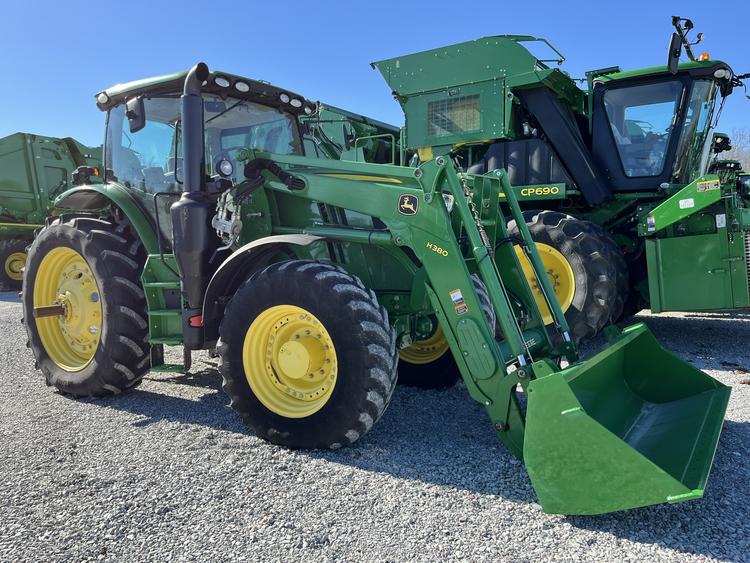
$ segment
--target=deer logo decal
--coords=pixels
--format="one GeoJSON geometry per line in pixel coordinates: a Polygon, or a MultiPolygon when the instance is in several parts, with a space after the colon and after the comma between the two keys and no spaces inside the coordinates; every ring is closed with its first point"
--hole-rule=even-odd
{"type": "Polygon", "coordinates": [[[398,212],[404,215],[415,215],[417,212],[419,204],[419,200],[416,196],[409,194],[402,194],[399,198],[397,208],[398,212]]]}

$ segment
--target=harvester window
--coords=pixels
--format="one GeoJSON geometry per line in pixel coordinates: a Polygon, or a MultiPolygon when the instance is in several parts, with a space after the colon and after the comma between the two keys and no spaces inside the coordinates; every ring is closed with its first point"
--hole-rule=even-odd
{"type": "Polygon", "coordinates": [[[604,103],[612,132],[625,175],[631,177],[657,176],[661,174],[664,168],[666,154],[683,88],[682,82],[673,81],[615,88],[607,91],[604,95],[604,103]]]}
{"type": "Polygon", "coordinates": [[[715,107],[716,95],[718,89],[714,81],[701,80],[693,83],[692,89],[679,140],[676,155],[673,176],[677,183],[688,183],[693,178],[705,174],[708,169],[712,145],[712,120],[715,107]]]}

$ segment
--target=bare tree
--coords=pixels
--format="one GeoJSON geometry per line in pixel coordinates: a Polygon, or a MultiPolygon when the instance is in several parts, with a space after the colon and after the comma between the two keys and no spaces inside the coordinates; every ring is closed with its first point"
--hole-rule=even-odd
{"type": "Polygon", "coordinates": [[[750,128],[734,128],[731,135],[732,149],[720,154],[718,158],[737,160],[741,162],[744,171],[750,171],[750,128]]]}

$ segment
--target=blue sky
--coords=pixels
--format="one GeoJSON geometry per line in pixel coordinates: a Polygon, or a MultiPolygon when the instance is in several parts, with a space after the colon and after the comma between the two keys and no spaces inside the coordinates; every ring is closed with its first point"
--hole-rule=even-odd
{"type": "MultiPolygon", "coordinates": [[[[94,106],[93,94],[116,83],[183,69],[203,59],[211,67],[267,81],[350,110],[399,125],[403,116],[381,76],[367,64],[372,61],[494,34],[526,34],[546,37],[568,57],[563,68],[577,78],[590,69],[619,65],[625,69],[664,64],[673,13],[692,18],[706,37],[699,49],[729,63],[737,73],[750,72],[750,2],[734,0],[720,3],[641,1],[583,3],[569,2],[386,2],[232,2],[159,1],[93,2],[31,0],[5,3],[0,24],[0,65],[3,87],[0,91],[0,137],[18,131],[57,136],[72,136],[88,144],[101,144],[103,116],[94,106]]],[[[719,128],[730,132],[735,127],[750,127],[750,101],[739,91],[728,99],[719,128]]]]}

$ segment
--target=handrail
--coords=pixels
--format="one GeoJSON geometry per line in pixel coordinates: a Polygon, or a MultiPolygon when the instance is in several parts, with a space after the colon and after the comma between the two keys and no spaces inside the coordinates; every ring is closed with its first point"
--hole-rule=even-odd
{"type": "Polygon", "coordinates": [[[358,162],[358,153],[356,152],[359,147],[360,140],[361,141],[386,137],[390,138],[391,144],[391,162],[388,164],[396,164],[395,155],[395,135],[388,133],[383,134],[371,135],[360,137],[355,138],[354,146],[355,152],[355,162],[358,162]]]}

